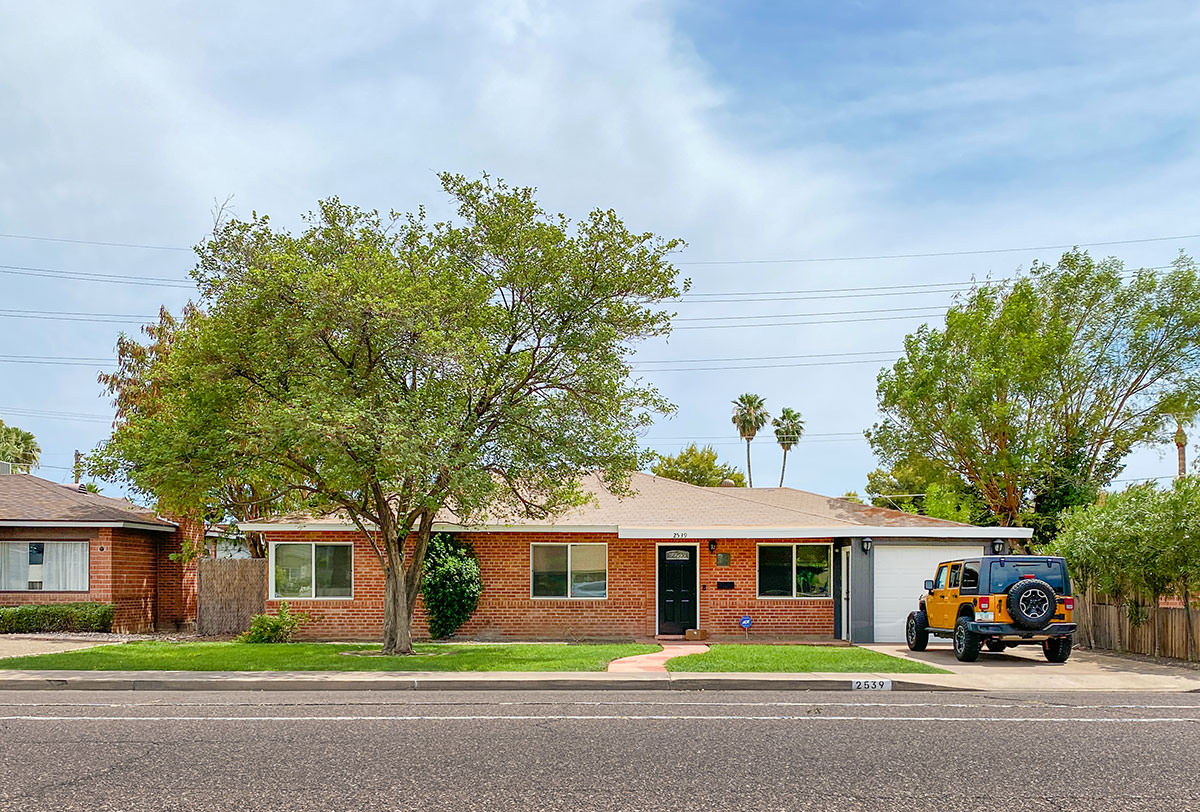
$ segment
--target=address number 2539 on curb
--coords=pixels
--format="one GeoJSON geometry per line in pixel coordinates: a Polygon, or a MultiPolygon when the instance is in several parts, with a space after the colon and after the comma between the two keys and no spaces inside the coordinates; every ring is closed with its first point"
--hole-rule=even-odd
{"type": "Polygon", "coordinates": [[[851,690],[892,691],[892,681],[887,679],[877,680],[856,680],[851,681],[851,690]]]}

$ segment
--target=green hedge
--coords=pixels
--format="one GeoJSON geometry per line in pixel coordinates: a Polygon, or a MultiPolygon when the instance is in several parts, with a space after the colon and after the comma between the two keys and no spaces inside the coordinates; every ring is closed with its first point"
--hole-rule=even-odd
{"type": "Polygon", "coordinates": [[[0,633],[25,633],[70,631],[89,632],[107,632],[111,630],[115,608],[112,604],[82,602],[72,603],[0,607],[0,633]]]}

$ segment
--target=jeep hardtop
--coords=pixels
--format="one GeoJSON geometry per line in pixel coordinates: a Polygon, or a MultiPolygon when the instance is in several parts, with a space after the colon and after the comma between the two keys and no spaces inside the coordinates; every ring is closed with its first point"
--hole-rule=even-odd
{"type": "Polygon", "coordinates": [[[998,555],[949,561],[939,564],[934,578],[925,582],[925,594],[920,596],[918,609],[908,615],[906,626],[906,641],[910,650],[925,651],[930,635],[952,639],[956,659],[966,662],[977,660],[982,646],[995,653],[1016,645],[1039,644],[1049,662],[1064,663],[1070,655],[1076,625],[1072,620],[1074,605],[1066,562],[1062,557],[1027,555],[998,555]]]}

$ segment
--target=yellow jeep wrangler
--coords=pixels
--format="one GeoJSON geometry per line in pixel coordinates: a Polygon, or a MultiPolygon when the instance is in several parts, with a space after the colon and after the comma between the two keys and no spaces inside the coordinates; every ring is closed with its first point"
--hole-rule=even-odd
{"type": "Polygon", "coordinates": [[[1063,663],[1069,658],[1076,625],[1072,620],[1074,605],[1065,559],[1053,556],[1000,555],[939,563],[935,578],[924,583],[926,593],[920,597],[917,611],[910,613],[906,623],[906,640],[910,651],[926,650],[930,635],[952,639],[956,659],[966,662],[976,661],[983,646],[994,653],[1021,644],[1040,644],[1048,662],[1063,663]]]}

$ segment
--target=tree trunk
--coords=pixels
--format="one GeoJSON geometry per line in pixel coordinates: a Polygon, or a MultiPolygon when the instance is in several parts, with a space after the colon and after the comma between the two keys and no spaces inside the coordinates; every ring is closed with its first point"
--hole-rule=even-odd
{"type": "Polygon", "coordinates": [[[779,487],[782,488],[784,483],[784,478],[786,467],[787,449],[783,449],[783,455],[781,469],[781,473],[779,487]]]}
{"type": "Polygon", "coordinates": [[[1178,478],[1183,478],[1186,474],[1186,445],[1187,439],[1182,423],[1177,422],[1177,430],[1174,437],[1174,441],[1177,448],[1178,478]]]}
{"type": "Polygon", "coordinates": [[[401,566],[389,566],[385,571],[384,619],[382,654],[387,655],[413,654],[411,628],[411,615],[408,605],[405,574],[401,566]]]}
{"type": "Polygon", "coordinates": [[[751,467],[750,444],[751,440],[747,437],[746,441],[747,449],[747,478],[749,487],[753,487],[751,467]]]}
{"type": "Polygon", "coordinates": [[[1190,595],[1187,583],[1185,581],[1183,592],[1183,596],[1185,616],[1185,655],[1188,661],[1192,661],[1194,657],[1194,646],[1190,595]]]}

